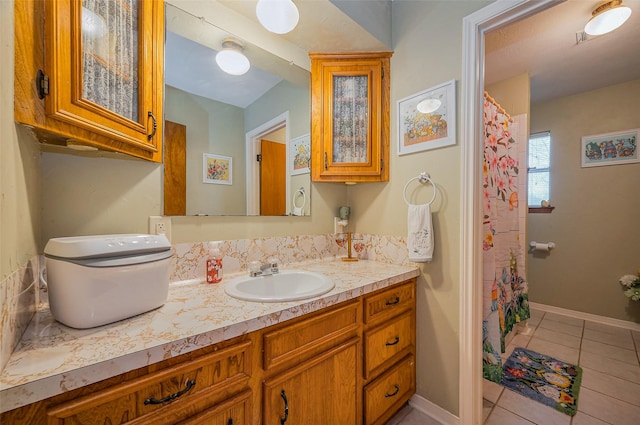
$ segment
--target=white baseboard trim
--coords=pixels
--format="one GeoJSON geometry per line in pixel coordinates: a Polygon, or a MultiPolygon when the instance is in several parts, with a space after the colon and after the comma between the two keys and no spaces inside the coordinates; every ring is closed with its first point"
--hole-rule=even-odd
{"type": "Polygon", "coordinates": [[[428,400],[416,394],[414,394],[409,401],[409,405],[415,409],[437,421],[443,425],[459,425],[460,422],[459,418],[448,411],[428,400]]]}
{"type": "Polygon", "coordinates": [[[531,308],[543,311],[567,316],[599,323],[612,326],[628,329],[634,331],[640,332],[640,324],[633,322],[586,313],[537,303],[533,302],[528,302],[531,308]]]}

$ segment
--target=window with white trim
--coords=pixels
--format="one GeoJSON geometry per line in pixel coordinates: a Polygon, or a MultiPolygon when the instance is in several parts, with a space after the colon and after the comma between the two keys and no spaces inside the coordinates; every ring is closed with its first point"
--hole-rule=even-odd
{"type": "Polygon", "coordinates": [[[528,150],[528,207],[541,207],[541,201],[550,199],[550,150],[551,140],[550,131],[530,134],[528,150]]]}

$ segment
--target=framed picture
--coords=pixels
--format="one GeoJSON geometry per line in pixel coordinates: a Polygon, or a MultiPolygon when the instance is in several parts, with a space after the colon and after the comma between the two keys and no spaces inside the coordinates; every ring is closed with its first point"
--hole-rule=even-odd
{"type": "Polygon", "coordinates": [[[310,172],[310,133],[290,140],[289,143],[289,156],[291,163],[290,165],[291,175],[296,175],[308,173],[310,172]]]}
{"type": "Polygon", "coordinates": [[[203,182],[206,183],[232,185],[232,157],[204,153],[203,156],[203,182]]]}
{"type": "Polygon", "coordinates": [[[455,93],[455,79],[445,83],[409,96],[398,101],[398,155],[408,154],[456,144],[456,116],[455,93]]]}
{"type": "Polygon", "coordinates": [[[638,153],[638,137],[640,133],[640,129],[628,130],[582,137],[581,144],[581,166],[584,167],[615,165],[640,162],[640,157],[638,153]]]}

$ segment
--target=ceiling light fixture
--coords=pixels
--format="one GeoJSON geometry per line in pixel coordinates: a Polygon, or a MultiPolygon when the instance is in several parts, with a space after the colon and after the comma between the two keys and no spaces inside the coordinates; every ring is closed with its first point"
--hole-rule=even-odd
{"type": "Polygon", "coordinates": [[[423,100],[417,104],[417,107],[416,107],[418,111],[425,114],[433,112],[437,110],[441,105],[441,101],[437,99],[432,98],[428,98],[428,99],[423,100]]]}
{"type": "Polygon", "coordinates": [[[622,0],[612,0],[601,4],[592,12],[592,17],[585,26],[585,32],[590,35],[600,35],[605,34],[614,30],[621,26],[628,19],[631,14],[631,8],[622,5],[622,0]]]}
{"type": "Polygon", "coordinates": [[[219,67],[225,72],[232,75],[244,75],[250,68],[250,63],[246,56],[242,53],[244,46],[237,40],[230,38],[225,38],[222,43],[223,50],[219,51],[216,55],[215,60],[219,67]]]}
{"type": "Polygon", "coordinates": [[[258,0],[256,7],[256,14],[261,24],[269,31],[278,34],[284,34],[289,32],[294,29],[298,22],[299,18],[299,13],[295,4],[290,0],[258,0]]]}

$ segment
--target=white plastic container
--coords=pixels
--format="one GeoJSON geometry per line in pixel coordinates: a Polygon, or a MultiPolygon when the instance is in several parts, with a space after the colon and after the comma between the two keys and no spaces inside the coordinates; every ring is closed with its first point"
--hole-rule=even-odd
{"type": "Polygon", "coordinates": [[[168,296],[169,274],[169,263],[172,252],[170,243],[164,235],[126,234],[56,238],[49,240],[45,247],[48,293],[50,309],[54,318],[67,326],[83,329],[99,326],[127,318],[152,310],[164,304],[168,296]]]}

